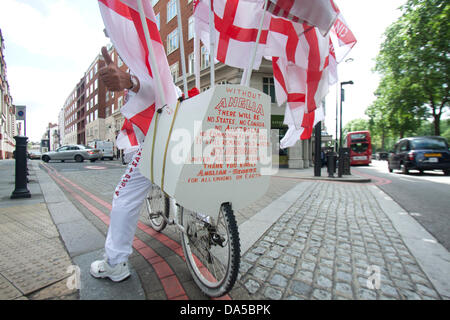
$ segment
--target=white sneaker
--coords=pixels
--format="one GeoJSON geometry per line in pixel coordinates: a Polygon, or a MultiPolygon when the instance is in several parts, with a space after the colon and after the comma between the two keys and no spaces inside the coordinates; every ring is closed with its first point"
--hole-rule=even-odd
{"type": "Polygon", "coordinates": [[[113,267],[109,265],[106,259],[102,260],[94,261],[91,265],[90,272],[93,277],[98,278],[104,278],[108,277],[115,282],[119,282],[129,277],[130,275],[129,267],[127,262],[123,262],[118,264],[113,267]]]}

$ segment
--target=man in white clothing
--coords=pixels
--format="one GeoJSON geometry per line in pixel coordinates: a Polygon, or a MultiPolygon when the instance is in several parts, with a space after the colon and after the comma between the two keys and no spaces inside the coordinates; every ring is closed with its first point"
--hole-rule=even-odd
{"type": "MultiPolygon", "coordinates": [[[[121,281],[129,277],[130,273],[128,265],[128,257],[132,252],[132,245],[137,225],[141,207],[151,186],[151,182],[139,172],[138,167],[141,156],[142,148],[138,147],[129,163],[126,171],[116,188],[114,194],[110,216],[110,224],[105,245],[105,259],[96,261],[91,264],[90,272],[93,277],[100,278],[109,278],[116,282],[121,281]]],[[[138,93],[140,86],[139,79],[119,69],[114,63],[108,53],[107,49],[103,46],[102,53],[107,65],[99,70],[99,75],[101,79],[105,84],[109,91],[122,91],[126,89],[132,94],[138,93]]]]}

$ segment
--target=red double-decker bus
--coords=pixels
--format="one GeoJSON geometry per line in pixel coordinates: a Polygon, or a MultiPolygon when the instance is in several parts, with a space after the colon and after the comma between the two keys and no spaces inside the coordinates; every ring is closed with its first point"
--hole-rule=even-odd
{"type": "Polygon", "coordinates": [[[368,165],[371,163],[372,149],[370,131],[356,131],[354,132],[349,132],[346,137],[344,145],[350,149],[350,165],[368,165]]]}

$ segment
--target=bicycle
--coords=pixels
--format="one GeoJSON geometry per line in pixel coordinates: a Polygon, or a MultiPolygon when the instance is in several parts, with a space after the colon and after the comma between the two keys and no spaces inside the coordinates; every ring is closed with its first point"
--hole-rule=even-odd
{"type": "Polygon", "coordinates": [[[230,203],[222,203],[217,221],[206,215],[189,210],[176,203],[175,199],[171,198],[156,185],[154,183],[146,199],[146,204],[151,226],[155,231],[160,232],[165,229],[167,225],[175,225],[181,233],[181,242],[186,262],[194,281],[205,294],[211,297],[219,297],[228,293],[233,287],[238,275],[240,262],[240,243],[237,223],[230,203]],[[171,201],[174,214],[174,218],[170,218],[171,201]]]}

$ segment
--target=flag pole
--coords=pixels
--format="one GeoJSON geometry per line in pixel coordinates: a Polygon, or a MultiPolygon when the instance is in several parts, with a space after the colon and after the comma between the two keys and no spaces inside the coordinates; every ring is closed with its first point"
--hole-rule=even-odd
{"type": "Polygon", "coordinates": [[[210,30],[210,83],[211,81],[210,87],[213,88],[215,84],[215,72],[214,68],[215,52],[215,32],[214,17],[213,4],[213,0],[210,0],[209,22],[210,30]]]}
{"type": "Polygon", "coordinates": [[[262,30],[262,28],[268,4],[268,0],[265,0],[265,1],[262,18],[261,18],[255,44],[254,44],[250,62],[248,69],[243,73],[243,77],[245,77],[245,81],[243,81],[244,85],[249,86],[250,84],[250,80],[252,73],[255,58],[262,30]]]}
{"type": "Polygon", "coordinates": [[[180,46],[180,56],[181,60],[182,72],[184,91],[185,98],[188,98],[188,89],[186,75],[186,67],[185,58],[184,45],[184,41],[182,23],[181,15],[180,0],[177,0],[177,15],[178,27],[180,46]]]}
{"type": "Polygon", "coordinates": [[[155,56],[151,44],[151,40],[148,28],[146,21],[146,17],[144,11],[142,0],[137,0],[139,14],[144,32],[146,42],[149,53],[149,58],[150,58],[149,62],[151,67],[151,70],[154,76],[156,84],[158,90],[162,105],[161,107],[166,105],[166,100],[164,92],[162,87],[161,80],[155,56]]]}
{"type": "Polygon", "coordinates": [[[197,34],[197,32],[195,32],[194,37],[194,66],[195,80],[195,84],[196,88],[200,91],[201,88],[200,81],[200,40],[197,34]]]}

